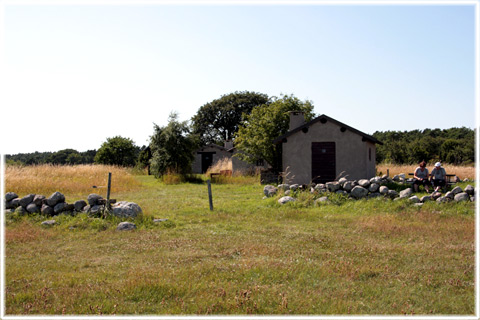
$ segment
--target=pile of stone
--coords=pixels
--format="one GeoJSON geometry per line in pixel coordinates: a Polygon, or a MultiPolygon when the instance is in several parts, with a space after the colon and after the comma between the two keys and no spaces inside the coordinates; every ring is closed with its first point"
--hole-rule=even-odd
{"type": "MultiPolygon", "coordinates": [[[[79,200],[71,204],[65,203],[65,196],[61,193],[57,191],[47,198],[44,195],[30,194],[21,198],[15,192],[8,192],[5,196],[5,209],[10,211],[19,213],[20,215],[40,213],[46,216],[53,216],[61,214],[67,214],[74,215],[81,212],[92,214],[101,214],[105,211],[106,200],[97,194],[91,194],[87,197],[87,201],[83,200],[79,200]]],[[[112,214],[119,217],[132,218],[142,214],[142,210],[138,204],[131,202],[121,201],[115,203],[115,200],[111,200],[112,214]]]]}
{"type": "MultiPolygon", "coordinates": [[[[297,190],[308,191],[312,193],[324,194],[333,193],[342,194],[352,199],[372,198],[383,197],[397,201],[403,199],[407,199],[414,203],[423,203],[427,201],[432,201],[443,202],[454,201],[458,202],[463,201],[475,201],[475,191],[473,187],[469,185],[463,190],[458,186],[443,195],[439,192],[419,198],[413,194],[412,188],[409,187],[399,192],[389,189],[385,184],[396,182],[405,182],[405,176],[401,175],[397,176],[392,179],[385,175],[381,177],[374,177],[370,179],[364,179],[351,181],[344,178],[339,179],[338,181],[328,182],[324,184],[313,184],[308,186],[295,184],[281,184],[276,187],[272,185],[265,185],[264,190],[265,198],[275,196],[280,189],[284,192],[284,196],[277,201],[282,204],[296,200],[293,196],[297,190]]],[[[328,196],[323,196],[316,200],[318,202],[328,201],[328,196]]]]}

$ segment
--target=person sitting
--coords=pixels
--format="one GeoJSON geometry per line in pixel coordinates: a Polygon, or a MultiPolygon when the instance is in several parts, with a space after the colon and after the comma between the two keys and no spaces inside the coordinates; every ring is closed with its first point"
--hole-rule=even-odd
{"type": "Polygon", "coordinates": [[[444,168],[442,167],[440,162],[436,162],[434,168],[431,172],[430,176],[433,181],[433,182],[435,189],[434,191],[436,192],[441,189],[441,188],[446,186],[446,172],[444,168]]]}
{"type": "Polygon", "coordinates": [[[426,162],[422,160],[419,164],[419,167],[416,168],[414,172],[414,176],[413,187],[415,192],[419,192],[419,185],[423,185],[427,193],[430,193],[429,186],[432,184],[429,180],[429,173],[427,168],[426,167],[426,162]]]}

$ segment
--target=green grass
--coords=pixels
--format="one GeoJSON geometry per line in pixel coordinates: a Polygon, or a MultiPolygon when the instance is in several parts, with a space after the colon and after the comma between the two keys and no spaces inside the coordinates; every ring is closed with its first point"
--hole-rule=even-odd
{"type": "Polygon", "coordinates": [[[342,314],[375,315],[379,314],[472,315],[474,310],[474,203],[426,203],[421,209],[406,202],[377,199],[353,201],[337,197],[329,204],[313,206],[313,196],[299,195],[300,201],[282,206],[273,198],[263,200],[263,186],[240,179],[226,183],[212,185],[214,211],[209,210],[206,184],[188,184],[164,185],[152,177],[138,176],[143,186],[140,190],[114,194],[113,198],[137,202],[145,212],[144,217],[135,219],[138,229],[131,232],[115,232],[119,219],[102,220],[84,215],[58,217],[56,226],[49,228],[39,226],[44,217],[18,217],[8,213],[6,221],[6,314],[183,314],[321,314],[325,315],[342,314]],[[154,224],[152,218],[169,218],[167,222],[154,224]]]}

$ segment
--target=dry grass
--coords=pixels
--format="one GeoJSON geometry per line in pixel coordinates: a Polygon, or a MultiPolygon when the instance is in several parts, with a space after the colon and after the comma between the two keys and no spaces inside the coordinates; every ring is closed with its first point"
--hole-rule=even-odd
{"type": "Polygon", "coordinates": [[[97,165],[84,165],[68,166],[46,165],[37,165],[35,166],[6,166],[5,173],[5,188],[6,192],[14,192],[20,195],[31,194],[29,193],[48,195],[56,191],[74,195],[94,193],[106,193],[106,188],[108,180],[108,173],[112,172],[112,192],[128,191],[137,189],[140,185],[136,178],[125,168],[115,166],[97,165]],[[103,187],[95,190],[92,186],[103,187]]]}
{"type": "MultiPolygon", "coordinates": [[[[385,163],[377,164],[376,169],[378,173],[387,174],[387,169],[389,170],[389,174],[392,178],[395,175],[403,173],[407,174],[409,173],[413,173],[418,166],[417,164],[409,165],[401,165],[385,163]]],[[[462,180],[466,178],[473,180],[475,179],[475,166],[461,166],[446,164],[441,166],[446,170],[447,174],[454,174],[458,176],[462,180]]],[[[433,163],[428,163],[427,166],[430,172],[433,169],[434,165],[433,163]]]]}
{"type": "Polygon", "coordinates": [[[222,158],[214,163],[211,167],[209,167],[206,173],[206,175],[210,175],[210,173],[220,173],[220,171],[227,170],[232,170],[232,159],[230,158],[222,158]]]}

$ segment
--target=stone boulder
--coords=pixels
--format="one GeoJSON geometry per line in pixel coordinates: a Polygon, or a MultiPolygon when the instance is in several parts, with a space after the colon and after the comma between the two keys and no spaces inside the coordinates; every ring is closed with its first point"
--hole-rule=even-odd
{"type": "Polygon", "coordinates": [[[328,182],[327,181],[326,186],[328,190],[328,191],[333,192],[334,192],[338,191],[341,187],[340,183],[336,181],[332,182],[328,182]]]}
{"type": "Polygon", "coordinates": [[[290,184],[290,189],[291,191],[295,191],[300,188],[300,185],[298,184],[292,184],[291,186],[290,184]]]}
{"type": "Polygon", "coordinates": [[[26,210],[30,213],[38,213],[40,212],[40,208],[34,203],[33,202],[28,205],[27,204],[26,210]]]}
{"type": "Polygon", "coordinates": [[[314,202],[316,205],[325,203],[329,200],[328,199],[326,196],[322,196],[324,197],[321,197],[315,200],[314,202]]]}
{"type": "Polygon", "coordinates": [[[33,202],[37,207],[41,208],[41,207],[43,204],[46,198],[45,196],[41,195],[35,195],[34,200],[33,198],[33,202]]]}
{"type": "Polygon", "coordinates": [[[358,181],[358,185],[364,188],[366,188],[370,185],[370,181],[367,179],[361,179],[358,181]]]}
{"type": "Polygon", "coordinates": [[[136,225],[134,223],[125,221],[127,222],[122,222],[118,224],[116,230],[119,231],[127,231],[136,229],[136,225]]]}
{"type": "Polygon", "coordinates": [[[468,195],[473,196],[475,191],[474,192],[474,188],[470,185],[467,185],[464,190],[464,193],[465,191],[468,195]]]}
{"type": "Polygon", "coordinates": [[[353,181],[346,181],[343,185],[343,189],[348,192],[352,192],[351,191],[355,185],[354,185],[353,181]]]}
{"type": "Polygon", "coordinates": [[[288,184],[279,184],[277,188],[281,190],[285,191],[290,189],[290,185],[288,184]]]}
{"type": "Polygon", "coordinates": [[[50,206],[46,204],[43,204],[41,208],[41,213],[44,215],[48,216],[52,216],[54,215],[54,211],[53,207],[50,206]]]}
{"type": "Polygon", "coordinates": [[[67,204],[65,202],[62,202],[58,203],[53,207],[55,215],[56,214],[58,214],[64,211],[65,211],[67,204]]]}
{"type": "Polygon", "coordinates": [[[435,200],[437,203],[442,203],[450,201],[450,199],[444,196],[441,196],[439,197],[435,200]]]}
{"type": "Polygon", "coordinates": [[[452,195],[454,195],[458,194],[464,191],[460,188],[462,187],[457,186],[455,187],[450,191],[454,194],[452,195]]]}
{"type": "Polygon", "coordinates": [[[401,198],[407,198],[411,196],[412,194],[413,193],[411,188],[406,188],[408,189],[401,190],[399,194],[401,198]]]}
{"type": "Polygon", "coordinates": [[[133,202],[121,201],[118,202],[112,205],[112,214],[118,217],[134,218],[142,214],[143,213],[141,207],[137,204],[133,202]]]}
{"type": "Polygon", "coordinates": [[[282,205],[287,203],[290,202],[294,202],[295,200],[295,198],[289,196],[285,196],[281,198],[278,201],[278,203],[282,204],[282,205]]]}
{"type": "Polygon", "coordinates": [[[49,198],[47,198],[46,202],[49,206],[53,207],[59,203],[64,202],[65,202],[65,197],[62,193],[58,192],[54,192],[49,198]]]}
{"type": "Polygon", "coordinates": [[[392,199],[397,198],[399,195],[397,191],[393,190],[388,190],[387,195],[389,197],[392,199]]]}
{"type": "Polygon", "coordinates": [[[78,212],[84,211],[83,210],[86,205],[87,207],[87,202],[84,200],[77,200],[74,204],[74,210],[78,212]]]}
{"type": "Polygon", "coordinates": [[[419,198],[417,198],[419,197],[415,195],[411,197],[408,199],[409,201],[415,203],[419,203],[421,202],[419,198]]]}
{"type": "Polygon", "coordinates": [[[424,203],[428,201],[431,201],[432,199],[431,195],[426,195],[421,198],[420,199],[421,202],[424,203]]]}
{"type": "Polygon", "coordinates": [[[380,184],[376,182],[372,182],[368,188],[369,191],[373,193],[377,192],[379,190],[380,186],[380,184]]]}
{"type": "Polygon", "coordinates": [[[348,181],[345,177],[343,177],[339,179],[338,182],[342,187],[344,183],[348,181]]]}
{"type": "Polygon", "coordinates": [[[41,224],[42,226],[46,226],[48,227],[52,226],[56,224],[56,221],[54,220],[45,220],[47,221],[43,221],[41,224]]]}
{"type": "Polygon", "coordinates": [[[368,194],[368,190],[363,187],[359,185],[357,186],[356,186],[351,190],[350,194],[353,198],[358,199],[364,198],[368,194]]]}
{"type": "Polygon", "coordinates": [[[377,176],[370,179],[370,184],[377,183],[375,184],[380,184],[382,180],[382,178],[377,176]]]}
{"type": "Polygon", "coordinates": [[[449,191],[444,195],[444,196],[449,199],[452,200],[454,199],[455,194],[453,192],[449,191]]]}
{"type": "Polygon", "coordinates": [[[272,197],[277,193],[278,189],[272,185],[266,185],[263,190],[266,197],[272,197]]]}
{"type": "Polygon", "coordinates": [[[379,189],[379,193],[383,195],[386,195],[387,194],[389,190],[388,187],[384,186],[380,186],[379,189]]]}
{"type": "Polygon", "coordinates": [[[91,206],[100,205],[100,201],[103,200],[103,197],[97,194],[89,194],[87,198],[88,204],[91,206]]]}
{"type": "Polygon", "coordinates": [[[22,199],[21,197],[19,204],[25,209],[31,203],[32,203],[35,196],[35,194],[30,194],[26,196],[25,195],[22,199]]]}
{"type": "Polygon", "coordinates": [[[16,193],[12,192],[9,192],[5,194],[5,201],[9,202],[10,201],[16,198],[18,198],[18,195],[16,193]]]}
{"type": "Polygon", "coordinates": [[[469,196],[466,192],[460,192],[462,193],[457,193],[454,198],[455,202],[468,201],[469,199],[470,201],[469,196]]]}
{"type": "Polygon", "coordinates": [[[442,196],[443,195],[439,192],[434,192],[433,194],[432,192],[431,198],[432,196],[432,200],[436,201],[438,198],[442,196]]]}

